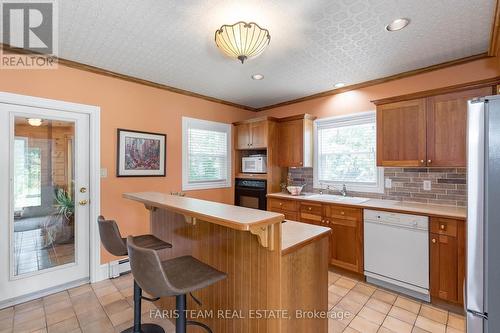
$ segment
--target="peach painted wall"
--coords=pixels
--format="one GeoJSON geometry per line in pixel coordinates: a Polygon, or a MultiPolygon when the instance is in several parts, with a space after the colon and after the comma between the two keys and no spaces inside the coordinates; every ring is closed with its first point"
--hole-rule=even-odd
{"type": "MultiPolygon", "coordinates": [[[[181,191],[181,117],[186,116],[228,123],[253,117],[256,113],[147,86],[71,68],[61,66],[56,70],[0,70],[0,91],[66,101],[101,106],[101,168],[108,168],[108,177],[101,180],[101,214],[117,220],[123,235],[145,233],[149,229],[147,212],[142,205],[121,198],[122,192],[153,191],[181,191]],[[115,174],[116,162],[116,128],[121,128],[163,133],[167,133],[167,176],[163,178],[117,178],[115,174]]],[[[233,203],[233,188],[200,191],[189,191],[189,196],[228,203],[233,203]]],[[[101,262],[109,262],[113,257],[102,248],[101,262]]]]}
{"type": "Polygon", "coordinates": [[[369,101],[379,99],[427,90],[463,83],[500,76],[500,58],[487,58],[443,69],[425,73],[376,85],[335,95],[313,99],[311,100],[267,110],[259,113],[259,115],[282,117],[298,114],[307,113],[317,116],[318,118],[335,116],[361,112],[375,110],[375,105],[369,101]]]}

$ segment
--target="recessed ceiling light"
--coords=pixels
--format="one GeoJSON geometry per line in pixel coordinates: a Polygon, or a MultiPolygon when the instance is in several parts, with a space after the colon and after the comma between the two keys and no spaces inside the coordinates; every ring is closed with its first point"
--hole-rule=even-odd
{"type": "Polygon", "coordinates": [[[345,83],[341,82],[339,82],[333,85],[335,86],[333,87],[337,88],[341,88],[345,86],[345,83]]]}
{"type": "Polygon", "coordinates": [[[398,31],[406,27],[410,22],[410,20],[406,18],[399,18],[393,21],[385,27],[386,30],[391,32],[396,31],[398,31]]]}
{"type": "Polygon", "coordinates": [[[255,74],[250,77],[254,80],[260,80],[264,79],[264,75],[260,74],[255,74]]]}

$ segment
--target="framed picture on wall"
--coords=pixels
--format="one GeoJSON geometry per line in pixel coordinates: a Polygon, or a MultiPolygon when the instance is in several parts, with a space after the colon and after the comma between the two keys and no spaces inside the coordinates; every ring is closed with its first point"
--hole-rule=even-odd
{"type": "Polygon", "coordinates": [[[123,129],[117,129],[117,177],[161,177],[166,175],[166,135],[164,134],[136,131],[123,129]]]}

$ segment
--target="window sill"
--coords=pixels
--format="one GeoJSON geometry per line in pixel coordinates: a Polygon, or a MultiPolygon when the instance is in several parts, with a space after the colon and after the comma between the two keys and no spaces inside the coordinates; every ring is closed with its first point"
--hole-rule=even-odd
{"type": "Polygon", "coordinates": [[[187,184],[183,184],[182,189],[182,191],[203,190],[210,189],[218,189],[229,188],[231,187],[231,183],[225,182],[215,182],[213,183],[205,183],[187,184]]]}

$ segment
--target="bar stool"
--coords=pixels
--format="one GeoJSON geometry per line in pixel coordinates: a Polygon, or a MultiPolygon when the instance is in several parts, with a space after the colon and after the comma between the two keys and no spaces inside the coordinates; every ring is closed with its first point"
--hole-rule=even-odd
{"type": "MultiPolygon", "coordinates": [[[[103,216],[99,216],[98,221],[99,231],[102,244],[107,251],[116,256],[124,256],[128,254],[126,242],[127,242],[127,238],[122,238],[117,223],[113,220],[106,220],[103,216]]],[[[158,325],[149,323],[141,324],[141,300],[154,301],[158,299],[152,299],[142,296],[142,290],[134,279],[134,326],[122,331],[122,333],[164,333],[164,329],[158,325]]],[[[172,247],[171,244],[163,241],[153,235],[147,234],[146,235],[134,236],[129,236],[129,238],[133,239],[137,244],[152,251],[156,251],[172,247]]]]}
{"type": "Polygon", "coordinates": [[[127,245],[132,273],[135,280],[140,286],[150,294],[157,297],[176,296],[176,333],[186,333],[186,325],[194,325],[202,327],[208,332],[212,332],[208,326],[200,322],[192,321],[188,321],[186,317],[186,295],[192,292],[209,286],[227,277],[226,273],[221,272],[214,268],[198,260],[191,256],[184,256],[161,261],[156,251],[141,246],[132,236],[127,237],[127,245]]]}

